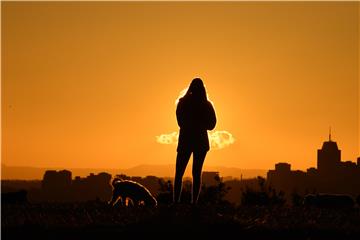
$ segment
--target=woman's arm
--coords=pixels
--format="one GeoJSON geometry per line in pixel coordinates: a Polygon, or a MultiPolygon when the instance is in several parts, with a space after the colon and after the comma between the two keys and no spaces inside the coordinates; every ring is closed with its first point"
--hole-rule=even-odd
{"type": "Polygon", "coordinates": [[[213,130],[215,128],[216,124],[217,121],[215,112],[214,108],[210,102],[208,102],[207,121],[207,130],[213,130]]]}
{"type": "Polygon", "coordinates": [[[182,99],[180,99],[177,105],[176,112],[177,121],[178,125],[180,128],[184,126],[184,118],[185,118],[184,114],[183,103],[182,99]]]}

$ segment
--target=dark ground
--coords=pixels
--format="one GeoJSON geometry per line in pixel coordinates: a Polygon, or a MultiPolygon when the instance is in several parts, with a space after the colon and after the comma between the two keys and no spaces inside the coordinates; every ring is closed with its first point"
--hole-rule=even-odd
{"type": "Polygon", "coordinates": [[[360,239],[360,208],[344,209],[320,209],[316,208],[308,209],[301,207],[237,207],[213,205],[209,206],[200,205],[196,206],[186,205],[161,205],[154,209],[143,207],[136,208],[130,207],[111,207],[101,202],[89,202],[85,203],[49,203],[18,205],[2,205],[1,218],[1,239],[119,239],[194,239],[194,237],[201,239],[330,239],[360,239]]]}

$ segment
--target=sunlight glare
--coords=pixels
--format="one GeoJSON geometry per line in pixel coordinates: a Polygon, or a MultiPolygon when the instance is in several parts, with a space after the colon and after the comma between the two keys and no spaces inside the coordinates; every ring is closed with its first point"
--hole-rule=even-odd
{"type": "MultiPolygon", "coordinates": [[[[211,149],[222,149],[234,143],[235,139],[232,134],[227,131],[223,130],[219,131],[215,131],[208,134],[211,149]]],[[[171,132],[173,133],[166,134],[162,134],[158,136],[156,136],[156,141],[161,144],[173,145],[177,145],[179,136],[179,132],[171,132]]]]}

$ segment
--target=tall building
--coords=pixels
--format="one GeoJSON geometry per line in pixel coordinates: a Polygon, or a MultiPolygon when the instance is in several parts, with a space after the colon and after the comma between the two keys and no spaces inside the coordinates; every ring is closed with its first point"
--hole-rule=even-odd
{"type": "Polygon", "coordinates": [[[317,167],[320,174],[324,174],[326,175],[332,173],[332,174],[336,172],[339,167],[341,163],[341,150],[338,149],[337,143],[331,140],[331,133],[330,131],[329,137],[329,141],[325,141],[323,144],[321,149],[318,149],[317,156],[317,167]]]}

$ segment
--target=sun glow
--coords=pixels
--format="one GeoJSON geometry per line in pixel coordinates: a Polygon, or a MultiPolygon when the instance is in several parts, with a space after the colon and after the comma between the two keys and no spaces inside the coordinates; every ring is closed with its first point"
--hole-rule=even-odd
{"type": "MultiPolygon", "coordinates": [[[[208,132],[208,134],[210,145],[212,149],[222,149],[234,143],[235,139],[231,133],[227,131],[223,130],[218,130],[220,131],[216,131],[208,132]]],[[[179,136],[178,132],[175,131],[173,132],[156,136],[156,141],[161,144],[173,145],[177,145],[179,136]]],[[[178,104],[179,100],[185,95],[188,89],[189,88],[184,88],[186,89],[181,90],[174,104],[178,104]]],[[[209,95],[207,95],[208,100],[213,104],[211,100],[209,99],[209,95]]]]}
{"type": "Polygon", "coordinates": [[[173,133],[166,134],[162,134],[158,136],[156,136],[156,141],[161,144],[177,144],[178,140],[179,134],[178,132],[171,132],[173,133]]]}
{"type": "MultiPolygon", "coordinates": [[[[183,95],[184,97],[186,93],[188,89],[189,88],[183,88],[185,89],[181,90],[176,100],[175,101],[175,105],[177,105],[181,97],[182,99],[183,95]]],[[[210,96],[206,93],[208,101],[210,101],[213,105],[213,103],[209,97],[210,96]]],[[[206,89],[206,85],[204,84],[205,89],[206,89]]]]}
{"type": "MultiPolygon", "coordinates": [[[[210,143],[211,149],[222,149],[234,143],[235,139],[232,134],[227,131],[222,130],[220,131],[208,132],[209,141],[210,143]]],[[[161,144],[174,145],[176,145],[178,142],[179,133],[177,132],[173,132],[166,134],[162,134],[158,136],[156,136],[156,141],[161,144]]]]}
{"type": "Polygon", "coordinates": [[[183,95],[184,97],[186,93],[188,89],[189,88],[184,88],[186,89],[181,90],[176,100],[175,101],[175,105],[177,105],[181,97],[182,99],[183,95]]]}

